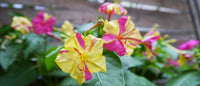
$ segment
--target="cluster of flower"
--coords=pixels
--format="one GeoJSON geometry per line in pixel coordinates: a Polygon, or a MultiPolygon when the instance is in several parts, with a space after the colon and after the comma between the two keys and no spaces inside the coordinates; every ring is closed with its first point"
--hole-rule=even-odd
{"type": "MultiPolygon", "coordinates": [[[[152,48],[152,44],[161,38],[159,31],[153,30],[158,27],[156,27],[146,33],[144,37],[141,36],[139,31],[135,27],[134,23],[131,20],[131,16],[125,16],[121,17],[117,20],[111,20],[110,22],[111,15],[117,14],[120,15],[126,15],[127,13],[126,9],[116,3],[107,2],[99,7],[99,11],[109,15],[108,19],[103,21],[103,28],[104,34],[101,38],[97,38],[92,35],[84,36],[80,33],[73,32],[73,25],[69,21],[65,21],[65,22],[62,26],[62,30],[59,30],[67,35],[71,37],[64,41],[64,48],[60,50],[59,54],[57,55],[56,62],[59,67],[65,72],[70,74],[70,76],[77,80],[79,84],[81,84],[86,81],[92,79],[92,73],[102,71],[106,73],[106,59],[103,55],[103,47],[110,51],[115,51],[120,57],[125,55],[130,56],[135,48],[136,48],[141,44],[143,44],[146,50],[145,54],[150,60],[152,56],[157,55],[152,48]]],[[[16,30],[20,31],[23,34],[28,34],[32,29],[35,34],[45,34],[49,36],[53,37],[59,40],[61,40],[53,35],[52,30],[53,32],[53,27],[55,23],[55,18],[43,12],[39,12],[35,18],[30,22],[28,18],[24,17],[13,17],[12,27],[16,30]]],[[[200,43],[196,40],[192,40],[180,46],[177,50],[181,53],[179,61],[175,61],[171,58],[169,62],[175,66],[183,65],[185,61],[195,56],[188,54],[182,50],[190,49],[200,43]]]]}

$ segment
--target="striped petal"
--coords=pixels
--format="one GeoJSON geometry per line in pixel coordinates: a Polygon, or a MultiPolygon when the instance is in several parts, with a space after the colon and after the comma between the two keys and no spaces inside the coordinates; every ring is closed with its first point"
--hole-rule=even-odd
{"type": "Polygon", "coordinates": [[[79,84],[81,84],[86,81],[92,79],[92,73],[95,72],[103,71],[106,72],[106,65],[105,58],[106,57],[102,56],[103,50],[103,46],[104,40],[98,39],[100,38],[95,38],[94,36],[90,35],[86,37],[82,36],[80,33],[76,33],[67,40],[64,45],[65,47],[64,49],[60,50],[60,51],[55,61],[62,70],[67,73],[70,73],[70,76],[78,81],[79,84]]]}
{"type": "Polygon", "coordinates": [[[23,34],[27,34],[31,31],[32,25],[30,21],[29,22],[28,18],[24,17],[20,17],[14,16],[13,19],[12,24],[11,22],[11,26],[16,30],[19,31],[23,34]]]}
{"type": "Polygon", "coordinates": [[[99,11],[106,14],[110,14],[112,11],[112,15],[116,14],[121,15],[126,15],[127,14],[127,10],[121,6],[117,4],[108,2],[105,3],[99,7],[99,11]]]}
{"type": "Polygon", "coordinates": [[[127,56],[129,56],[133,53],[133,49],[137,47],[141,42],[142,38],[139,32],[139,31],[134,28],[135,27],[129,16],[123,16],[125,17],[120,17],[118,21],[114,20],[109,22],[106,21],[104,25],[104,28],[103,29],[105,33],[102,38],[103,39],[107,42],[104,45],[105,48],[111,51],[116,51],[117,54],[121,56],[125,54],[127,54],[127,56]]]}

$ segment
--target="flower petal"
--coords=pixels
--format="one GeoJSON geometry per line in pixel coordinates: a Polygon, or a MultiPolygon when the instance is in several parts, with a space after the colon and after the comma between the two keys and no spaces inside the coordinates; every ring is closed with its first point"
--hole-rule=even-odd
{"type": "Polygon", "coordinates": [[[61,68],[63,72],[69,73],[73,70],[73,66],[76,62],[76,59],[79,59],[78,56],[77,52],[73,51],[65,50],[67,49],[64,49],[60,50],[60,51],[55,61],[60,68],[61,68]]]}
{"type": "Polygon", "coordinates": [[[104,56],[100,55],[98,56],[96,56],[92,58],[88,58],[88,62],[86,63],[91,73],[102,71],[106,73],[106,61],[104,56]]]}
{"type": "Polygon", "coordinates": [[[105,41],[99,38],[97,38],[91,35],[89,35],[85,38],[86,42],[86,46],[87,46],[85,51],[87,54],[87,58],[94,58],[96,56],[102,55],[103,51],[103,44],[105,41]]]}
{"type": "MultiPolygon", "coordinates": [[[[78,53],[79,51],[79,53],[83,53],[83,49],[79,42],[77,37],[75,36],[78,34],[75,34],[69,38],[65,43],[64,45],[66,50],[72,51],[76,51],[78,53]],[[78,52],[77,51],[78,49],[78,52]]],[[[83,38],[82,36],[81,38],[83,38]]]]}
{"type": "Polygon", "coordinates": [[[62,32],[63,32],[69,36],[72,36],[74,33],[73,28],[74,28],[72,24],[68,21],[65,21],[63,25],[61,26],[62,30],[62,32]]]}
{"type": "Polygon", "coordinates": [[[191,40],[187,42],[182,44],[178,47],[178,49],[183,50],[190,50],[194,47],[200,43],[200,41],[196,40],[191,40]]]}
{"type": "Polygon", "coordinates": [[[119,27],[118,22],[119,21],[115,20],[108,22],[106,19],[104,23],[104,28],[103,29],[106,34],[110,34],[109,33],[113,34],[117,36],[119,33],[119,27]]]}
{"type": "Polygon", "coordinates": [[[117,4],[112,4],[114,5],[114,9],[116,13],[116,14],[121,15],[126,15],[127,13],[126,9],[123,7],[117,4]]]}
{"type": "Polygon", "coordinates": [[[126,52],[125,48],[123,44],[120,40],[117,39],[109,43],[107,43],[103,45],[105,49],[106,48],[107,50],[114,51],[120,56],[122,56],[126,54],[126,52]]]}
{"type": "Polygon", "coordinates": [[[181,66],[185,65],[184,64],[187,60],[184,56],[183,54],[180,54],[178,61],[179,65],[181,66]]]}
{"type": "Polygon", "coordinates": [[[81,33],[76,33],[76,37],[78,41],[78,42],[81,46],[84,50],[85,48],[85,42],[82,37],[81,33]]]}
{"type": "Polygon", "coordinates": [[[85,76],[85,81],[87,81],[91,79],[92,79],[92,75],[88,69],[87,65],[84,63],[85,67],[85,72],[84,70],[85,76]]]}
{"type": "MultiPolygon", "coordinates": [[[[122,34],[126,31],[126,27],[125,26],[127,22],[128,18],[128,16],[123,16],[125,17],[120,17],[118,20],[119,25],[120,29],[119,35],[120,34],[121,35],[122,34]]],[[[134,28],[134,27],[133,26],[133,28],[134,28]]]]}

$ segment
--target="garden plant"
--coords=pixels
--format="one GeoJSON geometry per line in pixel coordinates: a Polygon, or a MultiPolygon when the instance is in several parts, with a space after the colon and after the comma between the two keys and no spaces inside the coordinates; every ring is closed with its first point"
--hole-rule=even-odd
{"type": "Polygon", "coordinates": [[[156,86],[160,84],[168,86],[200,86],[200,41],[193,39],[183,43],[177,47],[177,48],[171,45],[177,41],[176,39],[168,39],[170,35],[161,34],[156,28],[160,27],[156,23],[151,29],[142,36],[140,32],[136,27],[130,16],[127,15],[127,10],[118,4],[117,0],[113,3],[107,2],[101,5],[98,10],[108,16],[108,18],[99,17],[95,22],[81,24],[77,27],[74,27],[72,23],[67,20],[59,27],[55,26],[56,19],[52,16],[42,11],[32,18],[17,12],[11,12],[12,19],[12,23],[3,25],[0,29],[0,42],[1,46],[0,51],[0,83],[4,86],[23,86],[27,85],[34,86],[40,85],[55,86],[130,86],[156,86]],[[122,16],[117,19],[111,20],[112,15],[116,14],[122,16]],[[166,82],[162,83],[158,82],[160,80],[165,80],[166,82]],[[56,42],[60,44],[54,44],[51,42],[56,42]]]}

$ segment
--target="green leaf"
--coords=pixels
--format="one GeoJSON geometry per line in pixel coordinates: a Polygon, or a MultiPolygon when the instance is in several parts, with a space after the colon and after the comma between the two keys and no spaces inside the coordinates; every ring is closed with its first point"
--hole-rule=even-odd
{"type": "Polygon", "coordinates": [[[0,53],[0,63],[2,67],[4,70],[8,70],[8,69],[13,63],[17,58],[17,57],[22,49],[23,45],[22,44],[10,43],[7,47],[6,45],[6,50],[5,51],[1,50],[0,53]]]}
{"type": "Polygon", "coordinates": [[[68,76],[58,85],[61,86],[82,86],[78,84],[77,81],[69,76],[68,76]]]}
{"type": "Polygon", "coordinates": [[[40,49],[39,48],[40,51],[42,46],[43,48],[44,41],[45,41],[43,37],[41,35],[37,35],[33,33],[32,33],[25,35],[26,43],[25,41],[26,45],[24,52],[24,57],[27,58],[28,58],[28,57],[33,51],[38,50],[39,47],[40,49]]]}
{"type": "Polygon", "coordinates": [[[124,77],[125,75],[125,78],[126,86],[157,86],[145,78],[140,76],[136,75],[133,73],[129,71],[126,71],[124,77]]]}
{"type": "Polygon", "coordinates": [[[179,54],[178,53],[176,50],[168,47],[162,47],[163,52],[164,51],[172,57],[172,59],[177,60],[179,54]]]}
{"type": "Polygon", "coordinates": [[[120,59],[123,65],[123,67],[125,70],[131,67],[139,66],[143,64],[144,64],[144,60],[140,59],[141,58],[134,56],[136,57],[130,57],[132,56],[127,57],[125,54],[124,56],[120,57],[120,59]]]}
{"type": "Polygon", "coordinates": [[[200,85],[200,71],[190,71],[192,72],[187,72],[180,75],[169,80],[166,86],[196,86],[200,85]]]}
{"type": "Polygon", "coordinates": [[[21,61],[19,62],[14,64],[8,72],[1,74],[0,75],[0,81],[1,85],[6,86],[25,86],[33,82],[37,79],[37,73],[34,66],[27,61],[21,61]]]}
{"type": "Polygon", "coordinates": [[[48,71],[49,71],[56,66],[55,60],[57,56],[57,54],[58,54],[60,49],[62,48],[60,47],[54,47],[50,49],[46,52],[45,60],[45,64],[48,71]]]}
{"type": "Polygon", "coordinates": [[[87,24],[80,25],[77,29],[78,32],[82,33],[87,31],[94,26],[94,23],[85,23],[87,24]]]}
{"type": "Polygon", "coordinates": [[[0,35],[1,33],[0,37],[5,37],[3,36],[9,34],[9,33],[14,31],[14,28],[13,30],[10,24],[8,25],[3,25],[0,29],[0,35]]]}
{"type": "Polygon", "coordinates": [[[49,76],[58,77],[64,77],[68,75],[69,74],[65,73],[61,70],[57,70],[55,71],[54,71],[50,73],[49,72],[49,76]]]}

